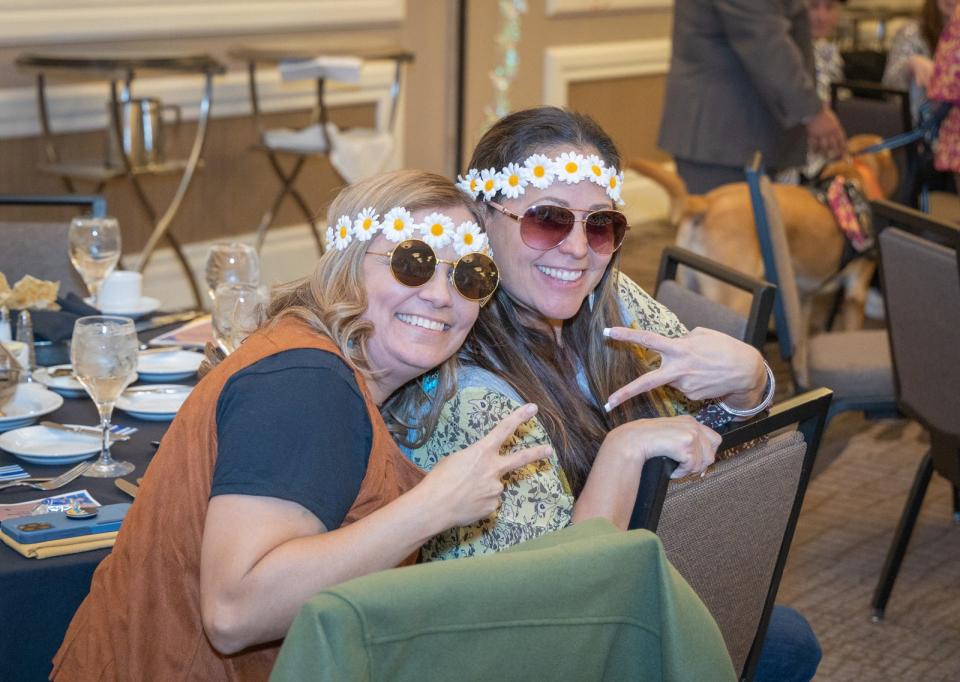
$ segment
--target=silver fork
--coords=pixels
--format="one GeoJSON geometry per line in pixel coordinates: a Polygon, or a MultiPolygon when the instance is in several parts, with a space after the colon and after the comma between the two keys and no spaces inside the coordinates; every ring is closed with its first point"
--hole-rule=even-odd
{"type": "Polygon", "coordinates": [[[89,461],[85,461],[60,475],[48,481],[38,483],[21,480],[10,482],[0,485],[0,490],[18,486],[26,486],[35,489],[45,491],[51,491],[62,487],[68,484],[83,474],[93,463],[89,461]]]}

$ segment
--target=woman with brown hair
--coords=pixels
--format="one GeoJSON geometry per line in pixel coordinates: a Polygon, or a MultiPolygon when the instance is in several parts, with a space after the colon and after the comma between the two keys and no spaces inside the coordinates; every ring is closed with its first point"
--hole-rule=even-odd
{"type": "MultiPolygon", "coordinates": [[[[321,588],[410,561],[424,541],[442,530],[486,517],[499,506],[503,474],[549,455],[549,447],[539,446],[500,456],[501,443],[537,411],[529,403],[510,412],[497,428],[426,475],[403,458],[378,411],[396,399],[397,390],[434,367],[442,385],[453,377],[455,354],[498,282],[497,267],[486,254],[479,209],[445,178],[424,172],[402,171],[372,178],[344,189],[331,206],[327,250],[313,275],[277,290],[260,329],[200,381],[165,435],[110,555],[97,568],[89,595],[76,613],[54,662],[54,680],[267,679],[282,637],[302,604],[321,588]]],[[[397,409],[427,409],[426,425],[436,422],[425,397],[414,394],[397,409]]]]}
{"type": "MultiPolygon", "coordinates": [[[[460,186],[476,200],[485,215],[489,238],[501,272],[501,286],[481,314],[462,351],[456,393],[448,399],[432,433],[408,417],[404,441],[413,462],[430,471],[448,455],[482,437],[517,406],[531,400],[539,406],[538,416],[517,433],[524,445],[549,444],[556,454],[532,467],[509,474],[499,510],[476,524],[447,531],[428,542],[421,551],[425,559],[445,559],[493,552],[583,519],[602,515],[625,529],[632,509],[645,460],[661,454],[684,460],[674,476],[701,472],[713,461],[720,438],[713,428],[760,412],[770,404],[774,389],[772,373],[755,348],[707,328],[688,332],[673,315],[618,270],[618,251],[629,226],[620,211],[620,156],[610,137],[589,117],[553,107],[539,107],[510,114],[493,125],[479,142],[460,186]]],[[[773,654],[799,671],[782,679],[810,679],[820,653],[804,621],[807,659],[801,662],[781,649],[773,654]]],[[[772,632],[783,619],[803,621],[798,614],[777,609],[772,632]]],[[[423,381],[424,391],[442,398],[429,374],[423,381]]],[[[787,635],[787,647],[796,645],[798,636],[787,635]]]]}

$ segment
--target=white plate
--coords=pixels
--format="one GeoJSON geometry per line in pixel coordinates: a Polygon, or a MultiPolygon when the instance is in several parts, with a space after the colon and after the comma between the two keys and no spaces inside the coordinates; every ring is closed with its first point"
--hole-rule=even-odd
{"type": "Polygon", "coordinates": [[[100,437],[94,434],[76,433],[53,429],[43,426],[35,425],[8,431],[0,436],[0,448],[32,464],[47,465],[62,465],[80,462],[100,452],[100,437]]]}
{"type": "Polygon", "coordinates": [[[191,351],[177,350],[162,352],[153,350],[149,352],[140,354],[137,369],[141,380],[148,381],[175,381],[188,378],[194,375],[204,358],[204,354],[191,351]]]}
{"type": "MultiPolygon", "coordinates": [[[[87,394],[81,383],[72,375],[68,376],[51,376],[52,371],[63,368],[68,370],[73,366],[69,364],[64,364],[47,367],[40,367],[33,372],[33,378],[38,382],[44,385],[49,389],[67,398],[79,398],[86,397],[87,394]]],[[[133,381],[137,381],[138,377],[135,373],[133,381]]]]}
{"type": "MultiPolygon", "coordinates": [[[[118,315],[133,318],[135,319],[151,313],[157,310],[160,306],[160,301],[156,298],[145,296],[141,296],[139,300],[133,304],[123,304],[119,305],[105,304],[100,306],[96,306],[103,314],[112,315],[118,315]]],[[[89,297],[83,300],[90,305],[94,305],[93,298],[89,297]]]]}
{"type": "Polygon", "coordinates": [[[6,431],[28,425],[34,422],[41,416],[51,413],[63,405],[63,397],[38,384],[19,384],[12,399],[0,408],[4,414],[0,419],[0,432],[6,431]]]}
{"type": "Polygon", "coordinates": [[[173,384],[158,384],[150,387],[143,386],[128,389],[117,400],[116,407],[137,418],[149,421],[171,421],[192,390],[193,387],[173,384]]]}

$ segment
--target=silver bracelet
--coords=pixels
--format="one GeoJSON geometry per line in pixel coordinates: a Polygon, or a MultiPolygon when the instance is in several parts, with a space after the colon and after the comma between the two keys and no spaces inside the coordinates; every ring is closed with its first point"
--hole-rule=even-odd
{"type": "Polygon", "coordinates": [[[737,417],[751,417],[769,408],[773,401],[776,386],[773,372],[770,366],[764,361],[767,377],[767,388],[764,396],[761,402],[755,407],[748,409],[740,409],[729,406],[724,401],[720,400],[717,404],[728,413],[737,417]]]}

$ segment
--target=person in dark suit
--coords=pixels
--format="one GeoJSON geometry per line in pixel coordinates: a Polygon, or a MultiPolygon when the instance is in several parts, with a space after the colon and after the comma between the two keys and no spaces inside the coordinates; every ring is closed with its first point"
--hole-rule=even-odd
{"type": "Polygon", "coordinates": [[[803,164],[808,147],[833,158],[845,151],[845,134],[835,114],[817,97],[810,21],[804,0],[675,0],[672,55],[658,144],[675,157],[677,169],[691,193],[702,194],[722,184],[743,181],[743,168],[758,149],[769,172],[803,164]]]}

